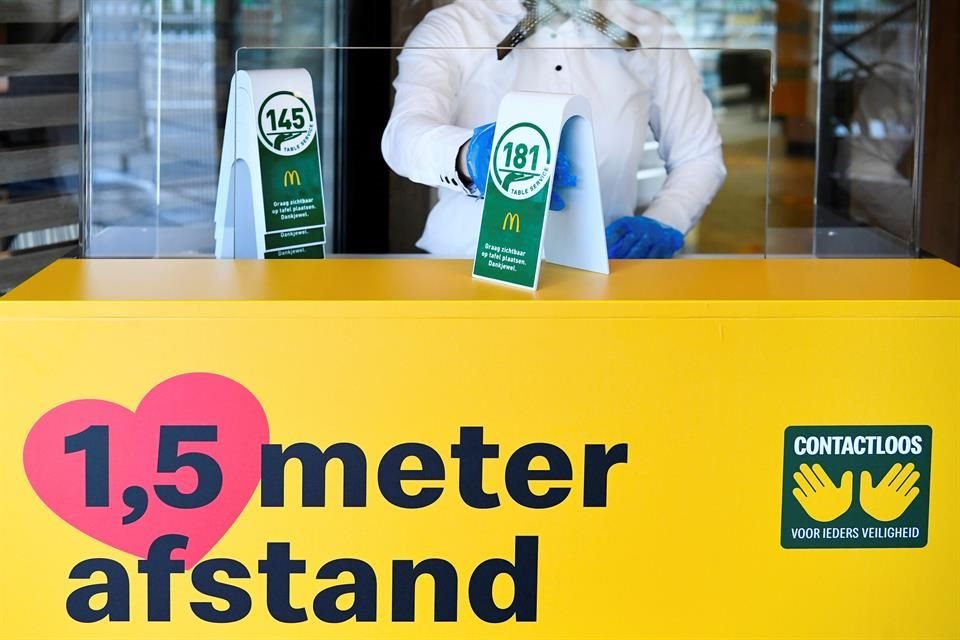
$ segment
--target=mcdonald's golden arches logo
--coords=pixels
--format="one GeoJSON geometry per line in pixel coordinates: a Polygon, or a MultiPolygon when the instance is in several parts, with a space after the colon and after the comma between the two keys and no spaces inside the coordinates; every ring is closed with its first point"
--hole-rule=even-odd
{"type": "Polygon", "coordinates": [[[517,213],[508,212],[505,216],[502,227],[503,231],[510,230],[520,234],[520,217],[517,213]]]}
{"type": "Polygon", "coordinates": [[[284,177],[283,184],[284,182],[284,188],[294,185],[301,186],[301,180],[299,172],[296,170],[289,170],[285,172],[284,177]]]}

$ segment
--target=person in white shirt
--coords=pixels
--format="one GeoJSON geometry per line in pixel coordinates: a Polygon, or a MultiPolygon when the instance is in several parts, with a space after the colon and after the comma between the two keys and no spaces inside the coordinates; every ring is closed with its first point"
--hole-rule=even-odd
{"type": "Polygon", "coordinates": [[[400,55],[394,108],[381,142],[385,162],[398,174],[419,183],[440,188],[440,195],[417,246],[429,253],[452,257],[473,257],[479,233],[486,166],[479,162],[481,175],[470,175],[468,157],[488,158],[493,133],[483,126],[495,120],[501,99],[512,90],[580,94],[588,99],[592,109],[609,256],[614,257],[670,257],[683,246],[683,238],[697,223],[726,178],[719,132],[697,68],[675,29],[663,15],[625,0],[460,0],[430,12],[413,31],[400,55]],[[633,216],[637,198],[637,170],[649,129],[653,131],[668,173],[666,183],[642,216],[633,216]]]}

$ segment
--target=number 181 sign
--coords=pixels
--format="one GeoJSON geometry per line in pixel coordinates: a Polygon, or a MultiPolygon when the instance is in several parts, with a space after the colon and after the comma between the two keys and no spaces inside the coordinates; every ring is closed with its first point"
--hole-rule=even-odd
{"type": "Polygon", "coordinates": [[[523,200],[534,196],[546,187],[551,177],[551,148],[545,133],[538,126],[528,123],[513,125],[498,141],[493,162],[494,183],[502,194],[514,200],[523,200]]]}
{"type": "Polygon", "coordinates": [[[558,264],[607,274],[608,269],[595,149],[588,102],[582,97],[556,94],[512,93],[505,98],[500,108],[474,268],[473,276],[536,290],[539,279],[541,257],[558,264]],[[568,206],[561,212],[549,213],[555,166],[562,144],[578,180],[577,186],[563,193],[568,206]],[[528,120],[534,113],[539,115],[536,122],[528,120]]]}

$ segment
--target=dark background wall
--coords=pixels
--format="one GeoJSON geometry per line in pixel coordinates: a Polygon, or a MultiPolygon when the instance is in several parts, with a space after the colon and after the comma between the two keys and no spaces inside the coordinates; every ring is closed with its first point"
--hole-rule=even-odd
{"type": "Polygon", "coordinates": [[[957,119],[960,112],[960,73],[957,68],[960,61],[960,3],[956,0],[931,0],[931,13],[929,41],[927,96],[925,107],[925,132],[923,138],[921,204],[921,247],[931,254],[942,257],[960,265],[960,124],[957,119]]]}

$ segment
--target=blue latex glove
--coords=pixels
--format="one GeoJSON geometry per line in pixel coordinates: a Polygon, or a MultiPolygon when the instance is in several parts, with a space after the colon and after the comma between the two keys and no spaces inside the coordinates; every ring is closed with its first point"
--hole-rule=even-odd
{"type": "MultiPolygon", "coordinates": [[[[481,197],[485,196],[489,169],[494,141],[495,123],[490,123],[476,128],[467,148],[466,160],[467,168],[471,178],[480,192],[481,197]]],[[[577,178],[572,172],[569,160],[565,153],[559,152],[555,166],[553,190],[551,198],[550,209],[557,211],[565,209],[565,202],[558,193],[557,189],[577,186],[577,178]]]]}
{"type": "Polygon", "coordinates": [[[684,245],[684,236],[680,231],[645,216],[628,216],[616,220],[607,227],[606,236],[609,259],[619,259],[672,258],[684,245]]]}

